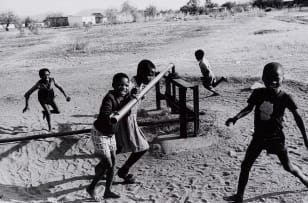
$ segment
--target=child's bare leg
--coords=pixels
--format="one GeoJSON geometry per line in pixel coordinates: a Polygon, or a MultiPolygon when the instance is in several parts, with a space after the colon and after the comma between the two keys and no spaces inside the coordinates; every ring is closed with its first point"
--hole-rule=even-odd
{"type": "Polygon", "coordinates": [[[102,160],[95,168],[95,175],[91,183],[86,189],[86,190],[91,197],[94,198],[95,198],[94,195],[94,190],[96,185],[99,181],[100,180],[102,175],[104,174],[106,169],[102,166],[104,165],[103,163],[104,161],[102,160]]]}
{"type": "Polygon", "coordinates": [[[133,177],[134,176],[127,174],[129,173],[129,169],[147,152],[147,150],[144,151],[132,153],[131,154],[130,156],[124,164],[118,171],[118,176],[124,179],[126,182],[130,183],[134,183],[135,181],[133,177]]]}
{"type": "Polygon", "coordinates": [[[54,100],[51,102],[50,101],[50,105],[52,108],[51,113],[58,114],[60,113],[59,109],[57,105],[54,100]]]}
{"type": "Polygon", "coordinates": [[[226,81],[228,80],[224,77],[222,77],[217,81],[216,81],[211,85],[214,87],[218,86],[221,82],[226,81]]]}
{"type": "Polygon", "coordinates": [[[245,157],[241,165],[241,170],[238,184],[237,193],[234,195],[226,199],[229,201],[237,202],[239,203],[243,201],[243,197],[245,189],[246,186],[248,181],[249,175],[250,170],[253,164],[257,158],[260,154],[262,150],[262,148],[258,146],[258,143],[257,143],[253,140],[247,149],[245,157]]]}
{"type": "Polygon", "coordinates": [[[107,169],[106,185],[105,187],[104,198],[117,198],[121,197],[119,195],[112,192],[111,189],[112,184],[114,176],[115,166],[115,158],[116,154],[115,151],[110,151],[111,155],[110,157],[106,159],[106,163],[108,168],[107,169]]]}
{"type": "Polygon", "coordinates": [[[286,150],[277,155],[279,156],[278,157],[285,170],[289,172],[295,176],[307,187],[308,187],[308,177],[304,175],[298,167],[292,164],[289,158],[287,150],[286,150]]]}
{"type": "Polygon", "coordinates": [[[41,103],[41,105],[43,109],[43,119],[45,115],[48,126],[48,130],[51,131],[51,119],[50,114],[51,114],[47,104],[41,103]]]}
{"type": "Polygon", "coordinates": [[[217,92],[216,91],[212,86],[205,86],[204,84],[204,87],[208,90],[214,94],[211,95],[216,96],[218,96],[220,94],[217,92]]]}
{"type": "MultiPolygon", "coordinates": [[[[100,173],[98,172],[102,169],[99,168],[104,167],[102,162],[100,162],[95,168],[95,173],[100,173]]],[[[106,172],[105,174],[106,171],[106,169],[102,176],[101,177],[102,180],[106,180],[106,172]]]]}

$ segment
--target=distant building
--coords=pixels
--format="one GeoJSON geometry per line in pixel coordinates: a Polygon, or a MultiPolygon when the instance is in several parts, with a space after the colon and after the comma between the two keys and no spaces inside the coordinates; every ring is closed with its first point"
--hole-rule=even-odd
{"type": "Polygon", "coordinates": [[[44,21],[45,24],[49,27],[54,27],[67,26],[69,25],[68,21],[68,17],[47,17],[44,21]]]}
{"type": "Polygon", "coordinates": [[[73,26],[78,25],[76,26],[91,25],[96,24],[96,17],[94,16],[69,16],[68,19],[68,24],[71,26],[73,26]]]}
{"type": "Polygon", "coordinates": [[[33,23],[34,26],[42,28],[45,27],[45,24],[40,22],[35,22],[37,23],[33,23]]]}
{"type": "Polygon", "coordinates": [[[107,16],[106,18],[103,14],[99,13],[92,13],[93,16],[95,16],[95,20],[96,24],[105,23],[107,23],[107,16]]]}

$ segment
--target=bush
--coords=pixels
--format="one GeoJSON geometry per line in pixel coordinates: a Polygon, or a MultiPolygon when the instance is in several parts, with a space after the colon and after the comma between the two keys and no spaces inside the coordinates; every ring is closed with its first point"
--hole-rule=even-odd
{"type": "Polygon", "coordinates": [[[269,7],[274,8],[282,8],[283,4],[283,1],[281,0],[254,0],[252,4],[255,8],[256,7],[264,9],[269,7]]]}
{"type": "Polygon", "coordinates": [[[117,22],[117,15],[118,11],[115,9],[107,9],[106,11],[106,15],[108,22],[110,22],[112,24],[116,24],[117,22]]]}
{"type": "Polygon", "coordinates": [[[89,42],[87,41],[81,40],[79,39],[77,40],[73,43],[69,45],[69,47],[67,51],[72,52],[84,52],[84,53],[86,52],[86,48],[88,47],[89,42]]]}

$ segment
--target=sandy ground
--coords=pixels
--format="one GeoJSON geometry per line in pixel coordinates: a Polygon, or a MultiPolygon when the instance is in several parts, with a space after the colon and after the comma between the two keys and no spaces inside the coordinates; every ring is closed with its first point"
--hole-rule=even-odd
{"type": "MultiPolygon", "coordinates": [[[[101,200],[109,202],[224,202],[223,197],[235,193],[241,162],[251,138],[253,123],[252,114],[238,122],[234,127],[228,128],[224,126],[225,120],[243,108],[250,93],[248,88],[255,82],[259,82],[262,69],[265,64],[272,61],[278,61],[284,65],[286,81],[284,85],[286,91],[292,93],[298,104],[306,126],[308,126],[307,85],[308,65],[308,11],[285,10],[266,13],[254,12],[221,18],[202,17],[189,19],[184,21],[154,22],[106,26],[95,26],[86,31],[81,28],[43,29],[37,36],[26,30],[22,37],[18,31],[0,32],[0,110],[0,138],[24,136],[46,133],[46,124],[42,117],[41,110],[34,93],[30,100],[30,111],[22,114],[24,103],[23,95],[38,79],[38,69],[49,68],[52,74],[72,98],[71,102],[67,103],[59,92],[57,99],[62,114],[52,117],[53,131],[58,132],[90,128],[98,111],[102,97],[110,87],[112,75],[117,72],[126,72],[131,76],[135,75],[137,63],[144,58],[151,59],[160,71],[171,62],[175,64],[177,72],[188,80],[199,84],[200,73],[193,55],[196,49],[203,48],[216,74],[229,77],[229,82],[221,85],[218,90],[224,96],[214,97],[207,97],[210,93],[200,86],[200,109],[206,113],[200,117],[200,136],[212,143],[209,147],[164,155],[154,150],[146,154],[131,171],[138,176],[137,184],[123,185],[117,176],[113,189],[121,194],[120,200],[101,200]],[[78,45],[82,47],[78,50],[73,50],[78,45]]],[[[0,146],[0,186],[1,202],[93,202],[84,190],[94,173],[93,168],[98,161],[93,155],[93,147],[86,134],[75,136],[5,144],[0,146]]],[[[277,157],[264,153],[258,159],[252,169],[245,196],[245,202],[275,202],[299,203],[308,202],[308,190],[299,181],[282,169],[277,157]]],[[[288,111],[285,120],[288,147],[292,161],[308,175],[308,154],[292,116],[288,111]]],[[[159,128],[151,127],[144,128],[150,140],[154,137],[170,133],[178,133],[178,124],[159,128]]],[[[147,96],[141,107],[147,111],[156,108],[153,90],[147,96]]],[[[128,154],[122,154],[117,157],[117,167],[124,162],[128,154]]],[[[97,192],[103,194],[104,180],[97,186],[97,192]]],[[[143,112],[140,119],[148,119],[149,115],[143,112]]],[[[157,119],[161,115],[152,116],[157,119]]]]}

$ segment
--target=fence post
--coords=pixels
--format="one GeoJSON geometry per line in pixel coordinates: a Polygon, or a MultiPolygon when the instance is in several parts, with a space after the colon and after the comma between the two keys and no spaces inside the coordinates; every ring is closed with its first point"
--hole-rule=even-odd
{"type": "Polygon", "coordinates": [[[179,104],[180,110],[179,108],[180,114],[180,136],[183,138],[187,138],[187,113],[186,100],[186,96],[187,88],[183,87],[179,87],[179,104]]]}
{"type": "Polygon", "coordinates": [[[194,110],[194,136],[197,136],[199,132],[199,88],[197,84],[193,89],[193,94],[194,110]]]}

